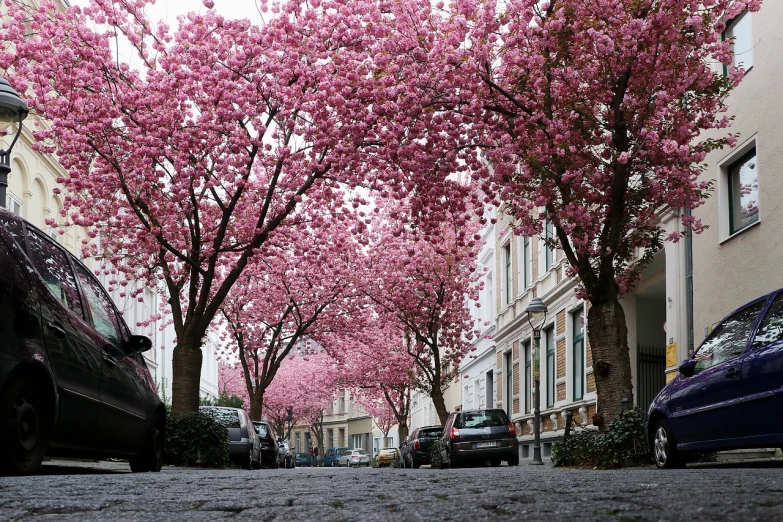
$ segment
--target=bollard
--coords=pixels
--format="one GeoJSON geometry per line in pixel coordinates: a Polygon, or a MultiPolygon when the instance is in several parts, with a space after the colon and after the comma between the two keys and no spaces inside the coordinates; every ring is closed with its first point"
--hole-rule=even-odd
{"type": "Polygon", "coordinates": [[[567,439],[570,434],[570,433],[572,426],[573,419],[573,415],[572,411],[567,411],[566,414],[566,420],[564,432],[564,439],[567,439]]]}

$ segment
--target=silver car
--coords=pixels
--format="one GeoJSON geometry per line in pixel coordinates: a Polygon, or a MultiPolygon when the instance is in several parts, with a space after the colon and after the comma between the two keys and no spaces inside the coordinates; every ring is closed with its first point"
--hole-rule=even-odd
{"type": "Polygon", "coordinates": [[[340,466],[356,467],[363,466],[370,467],[370,455],[365,449],[354,449],[347,452],[339,457],[338,464],[340,466]]]}

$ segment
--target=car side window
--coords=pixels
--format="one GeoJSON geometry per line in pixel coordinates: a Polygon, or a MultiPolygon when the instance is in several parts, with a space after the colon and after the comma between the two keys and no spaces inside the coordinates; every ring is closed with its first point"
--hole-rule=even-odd
{"type": "Polygon", "coordinates": [[[737,357],[742,354],[746,346],[749,335],[758,316],[766,301],[762,300],[737,312],[728,318],[715,329],[712,334],[700,347],[693,358],[697,361],[696,371],[701,371],[737,357]]]}
{"type": "Polygon", "coordinates": [[[84,318],[81,301],[74,276],[67,258],[67,254],[36,231],[28,228],[28,241],[31,261],[52,293],[67,307],[81,318],[84,318]]]}
{"type": "Polygon", "coordinates": [[[755,350],[777,341],[783,339],[783,293],[779,293],[767,311],[760,325],[750,349],[755,350]]]}
{"type": "Polygon", "coordinates": [[[91,312],[95,328],[100,333],[110,341],[119,346],[121,345],[123,337],[119,328],[115,311],[110,299],[109,298],[94,278],[84,270],[81,266],[77,266],[77,274],[91,312]]]}

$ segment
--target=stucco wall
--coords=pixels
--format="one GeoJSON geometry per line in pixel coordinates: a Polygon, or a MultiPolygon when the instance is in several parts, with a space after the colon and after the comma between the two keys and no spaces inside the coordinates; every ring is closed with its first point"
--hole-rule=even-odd
{"type": "Polygon", "coordinates": [[[716,180],[715,193],[693,214],[711,227],[704,232],[694,236],[693,249],[694,273],[694,338],[697,346],[704,338],[706,330],[734,309],[753,298],[783,286],[780,263],[783,246],[783,149],[780,142],[783,131],[783,107],[777,87],[783,83],[783,38],[780,31],[783,26],[783,2],[765,2],[759,13],[751,13],[753,65],[742,82],[729,97],[729,114],[736,118],[729,132],[738,132],[740,136],[736,149],[712,152],[707,158],[708,166],[702,178],[716,180]],[[759,188],[759,222],[729,238],[728,221],[728,198],[725,169],[721,165],[740,155],[755,139],[759,188]]]}

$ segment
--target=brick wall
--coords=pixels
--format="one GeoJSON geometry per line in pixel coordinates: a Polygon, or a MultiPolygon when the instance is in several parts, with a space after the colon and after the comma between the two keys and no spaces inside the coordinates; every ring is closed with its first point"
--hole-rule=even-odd
{"type": "Polygon", "coordinates": [[[566,399],[566,385],[565,383],[561,383],[557,385],[556,394],[556,400],[558,401],[562,401],[566,399]]]}
{"type": "Polygon", "coordinates": [[[566,377],[566,339],[561,339],[556,342],[556,378],[562,378],[566,377]]]}
{"type": "Polygon", "coordinates": [[[587,392],[592,392],[596,391],[594,374],[591,372],[587,374],[587,392]]]}
{"type": "Polygon", "coordinates": [[[513,399],[513,413],[515,413],[515,414],[520,412],[520,402],[518,398],[514,398],[516,399],[513,399]]]}
{"type": "Polygon", "coordinates": [[[515,395],[519,394],[520,390],[520,366],[518,362],[513,364],[512,371],[513,381],[512,386],[513,390],[513,394],[515,395]]]}
{"type": "Polygon", "coordinates": [[[514,342],[512,346],[512,359],[514,360],[518,360],[519,358],[519,341],[514,341],[514,342]]]}

